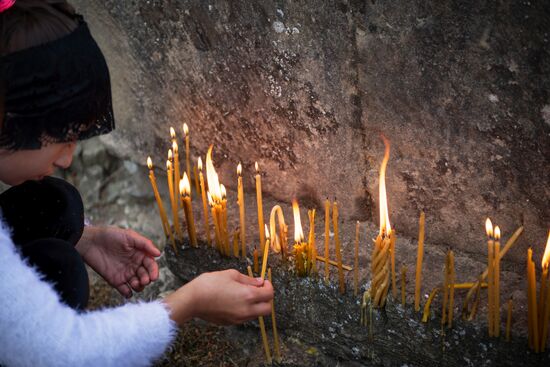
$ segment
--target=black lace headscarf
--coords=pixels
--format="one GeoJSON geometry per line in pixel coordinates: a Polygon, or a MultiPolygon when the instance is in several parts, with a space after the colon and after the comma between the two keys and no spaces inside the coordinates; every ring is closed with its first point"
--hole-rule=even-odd
{"type": "Polygon", "coordinates": [[[91,35],[87,25],[81,16],[76,15],[79,24],[74,31],[59,39],[11,53],[0,57],[0,120],[3,124],[0,128],[0,149],[16,150],[27,149],[39,149],[45,145],[85,139],[112,131],[114,127],[109,71],[102,53],[91,35]]]}

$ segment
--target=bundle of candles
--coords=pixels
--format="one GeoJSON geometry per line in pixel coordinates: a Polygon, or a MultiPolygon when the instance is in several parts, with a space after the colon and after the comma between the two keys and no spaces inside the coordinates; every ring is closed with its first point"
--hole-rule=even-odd
{"type": "MultiPolygon", "coordinates": [[[[339,213],[337,200],[325,202],[324,257],[317,253],[315,233],[315,209],[308,210],[309,230],[307,240],[303,233],[298,202],[293,199],[292,206],[294,221],[294,242],[292,253],[288,253],[288,229],[281,206],[277,205],[272,208],[268,227],[263,218],[262,184],[259,164],[255,162],[255,180],[259,241],[262,259],[261,272],[259,266],[260,253],[255,245],[252,253],[254,272],[265,276],[269,251],[281,254],[282,264],[293,255],[295,273],[299,276],[318,276],[318,262],[324,262],[324,280],[328,283],[330,279],[330,265],[338,268],[339,293],[345,294],[344,270],[353,272],[353,292],[357,297],[359,288],[359,269],[358,256],[360,224],[356,224],[353,268],[343,264],[339,230],[339,213]],[[330,244],[331,206],[335,260],[330,259],[330,244]]],[[[501,316],[500,293],[500,261],[521,235],[523,227],[518,228],[501,250],[500,244],[501,232],[487,217],[486,226],[488,254],[487,269],[472,283],[456,283],[454,251],[449,249],[445,258],[443,284],[432,289],[424,306],[422,321],[428,322],[431,304],[439,292],[443,295],[441,326],[453,327],[455,290],[467,289],[462,310],[463,319],[472,320],[476,315],[483,289],[487,289],[488,300],[487,315],[488,333],[490,337],[499,337],[501,316]]],[[[233,232],[232,247],[229,238],[226,188],[220,181],[212,160],[213,146],[210,146],[206,155],[206,183],[203,174],[201,157],[193,168],[196,195],[202,199],[203,223],[207,246],[216,248],[221,255],[248,258],[244,193],[241,162],[237,167],[237,201],[239,208],[239,228],[233,232]],[[210,226],[210,214],[214,225],[214,243],[211,237],[210,226]]],[[[151,157],[147,158],[150,179],[158,207],[164,233],[177,254],[178,244],[183,242],[183,233],[179,218],[179,208],[184,211],[190,246],[199,247],[193,215],[191,184],[191,170],[188,127],[184,123],[183,128],[186,152],[186,165],[184,173],[180,175],[179,153],[175,130],[170,128],[171,146],[166,164],[166,171],[172,218],[171,226],[158,190],[151,157]]],[[[380,212],[380,229],[374,243],[371,261],[371,287],[362,295],[361,323],[367,324],[367,306],[376,308],[385,307],[391,283],[393,300],[397,300],[396,262],[396,234],[390,223],[385,182],[385,173],[390,154],[390,142],[383,136],[385,151],[380,170],[379,192],[380,212]]],[[[539,296],[537,301],[535,267],[530,248],[527,257],[529,346],[536,352],[545,351],[550,313],[550,284],[549,274],[550,252],[550,232],[543,257],[539,296]]],[[[423,211],[420,215],[414,295],[414,311],[420,312],[420,301],[425,230],[425,215],[423,211]]],[[[404,263],[401,269],[401,305],[406,305],[406,267],[404,263]]],[[[511,314],[513,303],[511,298],[507,303],[506,339],[510,341],[511,314]]],[[[271,359],[265,335],[264,319],[260,319],[262,337],[267,359],[271,359]]],[[[276,337],[276,357],[280,358],[278,342],[276,337]]],[[[273,327],[276,335],[275,316],[273,308],[273,327]]],[[[251,267],[248,275],[254,276],[251,267]]]]}

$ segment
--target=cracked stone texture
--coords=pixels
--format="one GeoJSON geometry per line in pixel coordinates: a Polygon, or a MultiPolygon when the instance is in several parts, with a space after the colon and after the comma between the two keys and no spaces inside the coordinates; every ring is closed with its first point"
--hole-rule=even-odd
{"type": "Polygon", "coordinates": [[[524,221],[526,229],[520,243],[509,253],[510,260],[523,261],[527,245],[534,246],[538,264],[550,220],[550,137],[550,59],[549,54],[550,4],[542,1],[459,2],[447,1],[273,1],[172,0],[137,2],[74,0],[75,7],[85,15],[111,69],[118,131],[103,138],[119,156],[143,165],[149,153],[161,167],[168,148],[168,127],[174,125],[180,133],[183,121],[190,125],[192,157],[204,154],[211,143],[215,145],[214,158],[222,181],[229,189],[236,185],[236,163],[243,161],[246,189],[253,193],[253,161],[259,161],[266,195],[287,203],[294,195],[306,206],[319,206],[324,198],[338,196],[344,218],[375,222],[378,217],[378,171],[384,150],[379,134],[384,133],[393,145],[387,176],[390,216],[398,232],[410,237],[416,236],[419,210],[427,212],[427,241],[476,253],[485,253],[483,221],[489,214],[508,236],[524,221]]]}

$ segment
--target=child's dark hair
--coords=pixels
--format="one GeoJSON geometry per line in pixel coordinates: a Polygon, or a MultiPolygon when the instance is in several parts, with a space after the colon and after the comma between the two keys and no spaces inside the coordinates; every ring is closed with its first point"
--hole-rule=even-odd
{"type": "Polygon", "coordinates": [[[0,56],[56,40],[70,33],[77,27],[78,23],[75,17],[75,9],[64,0],[17,0],[12,7],[0,14],[0,56]]]}

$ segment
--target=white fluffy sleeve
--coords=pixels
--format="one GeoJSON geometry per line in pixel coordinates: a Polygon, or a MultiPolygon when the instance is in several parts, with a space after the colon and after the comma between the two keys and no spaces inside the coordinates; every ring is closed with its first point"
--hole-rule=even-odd
{"type": "Polygon", "coordinates": [[[25,263],[16,251],[9,234],[0,217],[0,365],[9,367],[14,366],[146,366],[162,355],[173,339],[176,332],[176,325],[169,317],[169,313],[164,304],[160,302],[129,304],[120,307],[79,314],[61,302],[50,284],[42,280],[39,274],[25,263]]]}

